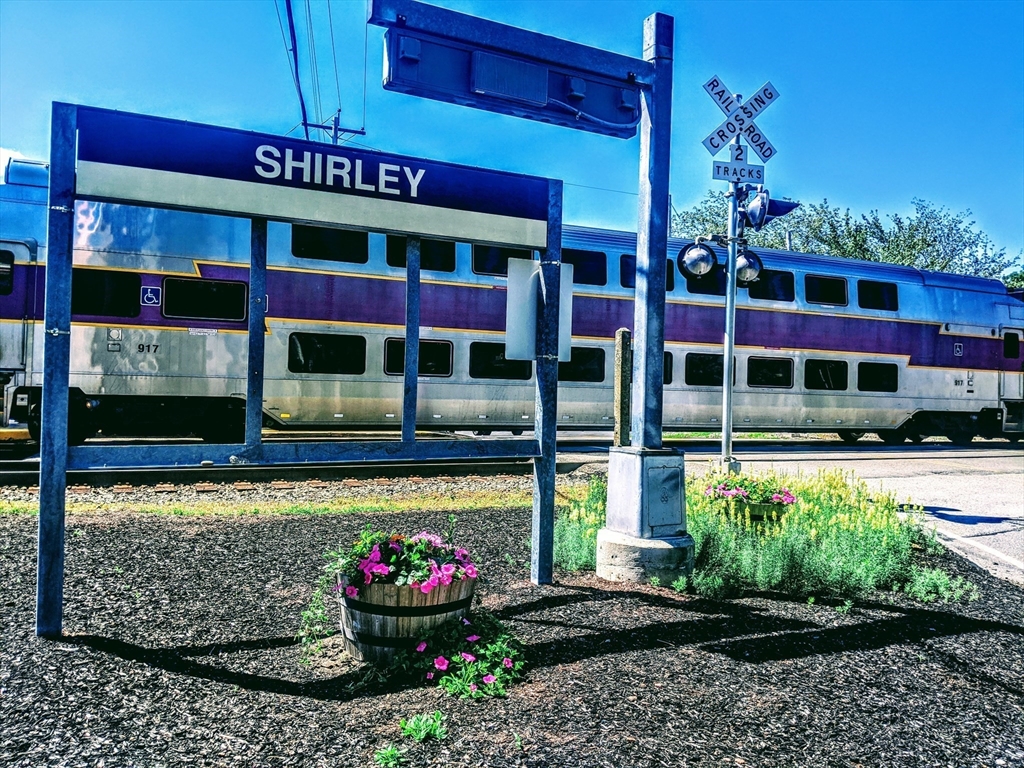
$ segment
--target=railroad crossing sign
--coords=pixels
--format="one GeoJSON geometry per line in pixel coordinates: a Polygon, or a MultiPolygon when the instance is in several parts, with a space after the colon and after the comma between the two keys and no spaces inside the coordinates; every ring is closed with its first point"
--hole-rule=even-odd
{"type": "MultiPolygon", "coordinates": [[[[776,154],[776,149],[754,122],[754,118],[778,99],[779,93],[770,82],[767,82],[742,104],[738,104],[733,97],[733,92],[722,83],[721,79],[716,76],[704,84],[704,89],[726,115],[725,121],[712,132],[702,143],[714,157],[730,140],[739,135],[747,141],[762,161],[766,162],[776,154]]],[[[715,178],[720,178],[717,174],[717,166],[722,164],[716,163],[715,178]]],[[[740,181],[731,177],[727,180],[740,181]]]]}
{"type": "Polygon", "coordinates": [[[713,165],[713,179],[718,180],[723,180],[731,182],[751,182],[757,184],[764,184],[764,165],[747,165],[747,148],[741,144],[730,144],[730,162],[723,162],[715,161],[713,165]]]}

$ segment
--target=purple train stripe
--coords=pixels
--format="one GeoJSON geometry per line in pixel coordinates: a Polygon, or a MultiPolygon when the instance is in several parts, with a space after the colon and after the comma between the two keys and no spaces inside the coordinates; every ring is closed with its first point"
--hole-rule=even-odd
{"type": "MultiPolygon", "coordinates": [[[[906,356],[910,365],[978,371],[1018,371],[1019,361],[1002,357],[1002,337],[985,338],[941,333],[941,324],[798,312],[755,310],[737,307],[737,346],[764,348],[769,356],[791,350],[906,356]],[[962,345],[961,356],[954,353],[955,345],[962,345]]],[[[405,282],[376,277],[268,270],[269,316],[275,319],[404,326],[405,282]]],[[[423,326],[468,331],[477,330],[501,332],[505,329],[506,292],[503,286],[477,286],[422,283],[420,320],[423,326]]],[[[721,306],[672,303],[666,304],[665,341],[716,346],[722,343],[725,316],[721,306]]],[[[578,295],[574,297],[573,335],[610,340],[619,327],[632,328],[633,301],[618,298],[578,295]]],[[[16,265],[13,294],[0,297],[0,318],[40,320],[43,312],[43,267],[16,265]],[[34,303],[29,300],[30,271],[36,270],[34,303]]],[[[191,326],[244,330],[247,322],[164,319],[159,307],[142,307],[138,318],[75,316],[76,321],[119,326],[174,327],[191,326]]],[[[199,264],[202,277],[248,282],[248,267],[224,264],[199,264]]],[[[160,286],[165,276],[157,273],[142,273],[142,286],[160,286]]]]}

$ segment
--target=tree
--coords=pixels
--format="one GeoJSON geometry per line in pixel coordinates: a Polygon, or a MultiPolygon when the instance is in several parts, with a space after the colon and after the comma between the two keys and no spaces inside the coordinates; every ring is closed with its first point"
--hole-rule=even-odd
{"type": "MultiPolygon", "coordinates": [[[[859,217],[830,205],[827,200],[803,205],[782,219],[776,219],[759,232],[747,231],[746,235],[751,247],[785,248],[785,232],[790,230],[793,248],[798,251],[906,265],[922,269],[996,278],[1013,265],[1014,259],[1007,256],[1005,248],[997,248],[985,233],[977,229],[969,211],[955,213],[920,199],[913,199],[914,213],[907,218],[894,213],[884,217],[876,210],[859,217]]],[[[671,235],[688,238],[726,231],[727,199],[724,192],[709,191],[694,207],[672,214],[671,235]]]]}

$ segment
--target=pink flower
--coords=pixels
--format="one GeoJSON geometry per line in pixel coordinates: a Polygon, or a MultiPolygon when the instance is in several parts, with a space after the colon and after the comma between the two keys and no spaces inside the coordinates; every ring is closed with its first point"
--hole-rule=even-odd
{"type": "Polygon", "coordinates": [[[447,563],[442,565],[440,570],[442,574],[449,576],[449,577],[455,573],[456,567],[453,563],[447,563]]]}
{"type": "Polygon", "coordinates": [[[456,549],[454,555],[457,560],[463,561],[467,561],[469,558],[469,554],[467,549],[461,547],[456,549]]]}
{"type": "Polygon", "coordinates": [[[471,692],[475,692],[478,688],[477,684],[472,684],[468,687],[471,692]]]}
{"type": "Polygon", "coordinates": [[[466,618],[462,618],[462,623],[465,625],[470,625],[471,622],[466,618]]]}
{"type": "Polygon", "coordinates": [[[471,654],[463,652],[459,655],[467,662],[471,663],[476,661],[476,657],[471,654]]]}
{"type": "Polygon", "coordinates": [[[416,651],[421,653],[425,651],[427,647],[427,643],[426,642],[422,642],[416,647],[416,651]]]}
{"type": "Polygon", "coordinates": [[[397,552],[401,552],[402,548],[401,544],[397,542],[391,542],[390,547],[397,552]]]}
{"type": "Polygon", "coordinates": [[[370,554],[368,560],[375,563],[380,562],[381,556],[378,545],[374,545],[373,549],[370,554]]]}
{"type": "Polygon", "coordinates": [[[449,662],[444,656],[440,656],[434,659],[434,667],[441,671],[447,671],[449,664],[449,662]]]}
{"type": "Polygon", "coordinates": [[[471,563],[467,563],[464,567],[465,574],[470,578],[476,578],[478,574],[475,566],[471,563]]]}
{"type": "Polygon", "coordinates": [[[422,583],[419,587],[420,591],[424,594],[427,594],[434,588],[435,584],[430,583],[430,580],[422,583]]]}
{"type": "Polygon", "coordinates": [[[505,657],[502,662],[504,667],[507,668],[511,669],[513,667],[513,663],[511,659],[507,657],[505,657]]]}
{"type": "Polygon", "coordinates": [[[426,674],[426,678],[429,679],[433,679],[434,675],[434,673],[432,672],[427,672],[426,674]]]}
{"type": "Polygon", "coordinates": [[[346,596],[350,598],[354,598],[358,596],[358,588],[354,586],[348,586],[345,590],[346,596]]]}
{"type": "Polygon", "coordinates": [[[466,637],[467,642],[475,642],[480,639],[480,636],[474,634],[466,637]]]}
{"type": "Polygon", "coordinates": [[[491,684],[495,682],[496,678],[494,675],[489,674],[482,677],[482,682],[486,684],[491,684]]]}
{"type": "Polygon", "coordinates": [[[416,589],[420,587],[420,586],[419,582],[415,581],[411,581],[409,586],[413,589],[416,589]]]}

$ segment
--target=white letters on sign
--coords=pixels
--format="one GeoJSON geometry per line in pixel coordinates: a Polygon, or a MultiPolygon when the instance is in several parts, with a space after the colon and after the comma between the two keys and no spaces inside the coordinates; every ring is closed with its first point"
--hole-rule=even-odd
{"type": "Polygon", "coordinates": [[[257,162],[253,169],[262,178],[292,180],[344,188],[417,198],[419,186],[426,170],[384,163],[380,163],[375,176],[370,168],[364,169],[362,159],[356,159],[354,165],[349,158],[339,155],[315,153],[305,151],[296,155],[290,147],[283,152],[271,145],[261,145],[256,149],[255,158],[257,162]]]}
{"type": "Polygon", "coordinates": [[[744,137],[763,162],[774,156],[776,151],[773,145],[754,123],[754,118],[778,98],[779,93],[770,82],[765,83],[755,94],[739,106],[726,85],[716,76],[704,84],[704,89],[727,116],[725,121],[702,142],[710,153],[714,156],[738,134],[744,137]]]}

